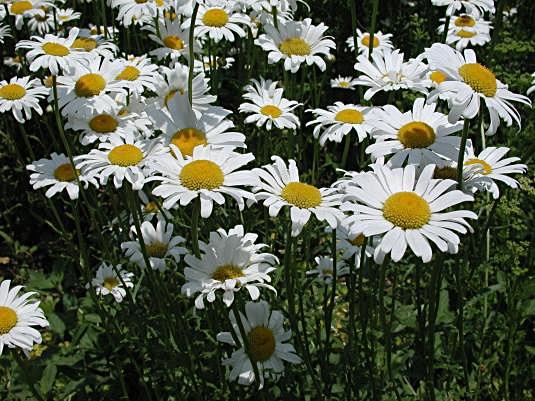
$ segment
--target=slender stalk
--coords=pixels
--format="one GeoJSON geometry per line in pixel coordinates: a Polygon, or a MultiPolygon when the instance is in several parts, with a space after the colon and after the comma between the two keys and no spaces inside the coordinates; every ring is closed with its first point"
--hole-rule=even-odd
{"type": "Polygon", "coordinates": [[[200,197],[194,200],[193,210],[191,218],[191,234],[192,248],[194,253],[197,258],[200,258],[199,240],[198,237],[200,210],[201,205],[200,202],[200,197]]]}
{"type": "Polygon", "coordinates": [[[277,29],[278,31],[278,11],[277,6],[272,6],[272,10],[273,20],[274,24],[273,24],[276,30],[277,29]]]}
{"type": "Polygon", "coordinates": [[[436,399],[434,388],[434,357],[435,335],[436,318],[439,306],[440,282],[440,276],[442,261],[438,256],[435,261],[431,275],[431,279],[428,291],[428,326],[427,357],[427,369],[426,390],[428,395],[428,399],[432,401],[436,399]]]}
{"type": "Polygon", "coordinates": [[[451,20],[451,16],[447,15],[446,14],[445,21],[444,30],[442,38],[442,43],[446,43],[448,32],[451,20]]]}
{"type": "Polygon", "coordinates": [[[195,1],[195,3],[192,14],[191,19],[189,30],[189,63],[188,86],[188,94],[190,105],[193,105],[192,99],[193,95],[192,90],[193,73],[194,67],[194,46],[193,48],[194,40],[194,32],[197,15],[199,7],[199,2],[195,1]]]}
{"type": "MultiPolygon", "coordinates": [[[[372,58],[372,54],[374,49],[374,41],[378,11],[379,4],[379,0],[373,0],[373,7],[371,21],[371,25],[369,35],[369,48],[368,46],[369,54],[369,60],[373,59],[372,58]]],[[[355,41],[355,48],[357,47],[357,43],[355,41]]]]}
{"type": "Polygon", "coordinates": [[[350,147],[351,143],[351,137],[350,133],[351,132],[347,133],[345,137],[344,146],[341,163],[341,168],[346,168],[347,161],[350,147]]]}
{"type": "Polygon", "coordinates": [[[352,30],[354,45],[355,58],[357,58],[359,54],[358,49],[357,43],[358,39],[357,32],[357,16],[356,1],[358,0],[348,0],[349,5],[351,12],[351,22],[352,30]]]}
{"type": "Polygon", "coordinates": [[[469,130],[470,121],[467,119],[465,119],[463,129],[461,141],[458,158],[457,169],[457,173],[458,189],[463,190],[463,173],[464,159],[465,151],[469,130]]]}

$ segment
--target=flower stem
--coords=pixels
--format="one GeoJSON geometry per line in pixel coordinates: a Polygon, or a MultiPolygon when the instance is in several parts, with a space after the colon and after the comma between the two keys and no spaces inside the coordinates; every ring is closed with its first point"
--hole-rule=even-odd
{"type": "MultiPolygon", "coordinates": [[[[368,47],[369,53],[369,60],[373,59],[372,58],[372,54],[374,49],[374,39],[375,35],[377,18],[378,12],[379,0],[373,0],[373,7],[371,21],[371,25],[369,35],[369,49],[368,47]]],[[[358,43],[354,43],[356,49],[358,43]]]]}
{"type": "Polygon", "coordinates": [[[192,14],[191,19],[189,30],[189,63],[188,86],[188,94],[190,105],[193,106],[192,97],[193,99],[192,87],[194,64],[194,32],[196,19],[199,7],[199,2],[195,1],[195,3],[192,14]]]}
{"type": "Polygon", "coordinates": [[[442,38],[442,43],[446,43],[449,27],[450,26],[451,16],[447,15],[446,16],[445,21],[444,30],[442,38]]]}
{"type": "Polygon", "coordinates": [[[341,168],[346,168],[347,161],[350,147],[351,141],[351,137],[350,133],[349,133],[345,135],[344,147],[342,157],[341,164],[341,168]]]}
{"type": "Polygon", "coordinates": [[[458,158],[457,169],[457,174],[458,188],[463,191],[463,174],[464,158],[469,129],[470,121],[467,119],[465,119],[463,129],[461,141],[458,158]]]}
{"type": "Polygon", "coordinates": [[[198,234],[199,224],[200,206],[200,198],[197,198],[194,202],[193,209],[193,213],[191,219],[191,234],[192,248],[196,257],[200,259],[200,254],[198,234]]]}

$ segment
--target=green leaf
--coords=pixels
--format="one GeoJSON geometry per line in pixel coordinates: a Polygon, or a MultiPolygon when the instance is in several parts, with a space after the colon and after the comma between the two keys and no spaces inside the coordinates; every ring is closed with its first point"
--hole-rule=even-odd
{"type": "Polygon", "coordinates": [[[64,323],[58,315],[54,313],[52,313],[47,316],[50,326],[51,330],[58,334],[59,336],[63,337],[66,327],[64,323]]]}
{"type": "Polygon", "coordinates": [[[47,397],[53,386],[57,373],[57,366],[50,364],[44,369],[43,374],[40,381],[40,388],[41,394],[45,397],[47,397]]]}

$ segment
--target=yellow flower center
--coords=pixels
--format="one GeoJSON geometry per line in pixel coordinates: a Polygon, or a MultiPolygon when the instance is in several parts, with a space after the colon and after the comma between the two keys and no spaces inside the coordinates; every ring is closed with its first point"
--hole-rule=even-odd
{"type": "Polygon", "coordinates": [[[47,76],[43,79],[43,85],[48,88],[52,88],[53,86],[53,76],[51,75],[47,76]]]}
{"type": "Polygon", "coordinates": [[[360,234],[351,240],[349,240],[350,243],[355,246],[359,246],[359,247],[363,245],[364,244],[365,236],[362,234],[360,234]]]}
{"type": "Polygon", "coordinates": [[[92,118],[89,123],[89,127],[94,131],[100,133],[107,133],[114,132],[118,126],[118,122],[115,118],[110,115],[106,114],[101,114],[92,118]]]}
{"type": "MultiPolygon", "coordinates": [[[[365,47],[369,48],[370,42],[370,36],[371,35],[367,34],[362,37],[361,42],[365,47]]],[[[378,38],[375,36],[374,35],[373,42],[373,48],[377,48],[378,47],[380,43],[378,38]]]]}
{"type": "Polygon", "coordinates": [[[55,169],[53,174],[55,178],[59,181],[65,182],[69,182],[75,180],[77,175],[77,172],[73,169],[71,164],[69,163],[65,163],[60,165],[55,169]]]}
{"type": "Polygon", "coordinates": [[[91,51],[97,47],[97,42],[95,39],[89,38],[82,37],[75,39],[75,40],[71,46],[71,48],[78,49],[82,49],[87,52],[91,51]]]}
{"type": "Polygon", "coordinates": [[[220,167],[215,163],[209,160],[194,160],[184,166],[181,171],[179,177],[183,186],[190,190],[196,191],[202,189],[212,190],[221,186],[224,181],[224,174],[220,167]]]}
{"type": "Polygon", "coordinates": [[[396,226],[405,229],[417,229],[422,227],[430,221],[431,211],[428,202],[420,196],[413,192],[399,192],[392,195],[384,202],[383,209],[383,214],[384,218],[392,223],[396,226]]]}
{"type": "Polygon", "coordinates": [[[164,104],[167,108],[168,105],[168,103],[178,92],[180,95],[184,95],[185,94],[185,90],[181,88],[177,89],[173,89],[168,92],[164,99],[164,104]]]}
{"type": "Polygon", "coordinates": [[[164,258],[168,250],[168,244],[160,242],[155,242],[150,244],[146,244],[146,249],[148,256],[158,258],[164,258]]]}
{"type": "Polygon", "coordinates": [[[311,49],[309,44],[303,39],[299,37],[293,37],[284,40],[280,43],[279,48],[282,53],[290,57],[294,55],[297,56],[305,56],[311,54],[311,49]]]}
{"type": "Polygon", "coordinates": [[[206,26],[215,27],[221,27],[226,25],[229,19],[229,17],[226,11],[220,8],[214,8],[207,10],[203,16],[202,21],[206,26]]]}
{"type": "Polygon", "coordinates": [[[32,17],[37,21],[42,22],[43,22],[48,20],[48,16],[46,14],[42,15],[37,14],[32,17]]]}
{"type": "Polygon", "coordinates": [[[466,165],[470,165],[479,164],[482,169],[481,173],[485,175],[492,173],[492,167],[489,163],[484,160],[475,158],[473,158],[468,160],[463,164],[466,165]]]}
{"type": "Polygon", "coordinates": [[[260,109],[260,113],[266,116],[269,116],[273,118],[277,118],[281,116],[282,114],[282,110],[278,107],[274,105],[265,105],[260,109]]]}
{"type": "Polygon", "coordinates": [[[146,213],[157,213],[158,211],[158,207],[156,203],[157,202],[149,201],[144,207],[143,212],[146,213]]]}
{"type": "Polygon", "coordinates": [[[179,148],[180,151],[183,156],[192,156],[194,147],[201,145],[206,145],[207,141],[204,132],[194,128],[184,128],[175,133],[172,138],[170,142],[179,148]]]}
{"type": "Polygon", "coordinates": [[[251,330],[248,334],[249,352],[251,359],[255,362],[262,362],[268,360],[272,356],[275,351],[276,343],[272,330],[266,327],[262,326],[258,326],[251,329],[251,330]]]}
{"type": "Polygon", "coordinates": [[[479,92],[488,97],[494,97],[497,91],[497,81],[495,76],[489,69],[478,63],[468,63],[460,67],[458,71],[464,82],[468,84],[475,92],[479,92]]]}
{"type": "Polygon", "coordinates": [[[361,124],[364,120],[364,118],[363,113],[355,109],[343,109],[336,113],[335,120],[339,122],[350,124],[361,124]]]}
{"type": "Polygon", "coordinates": [[[397,135],[400,142],[407,148],[425,148],[431,145],[435,142],[436,136],[433,128],[424,122],[415,121],[404,125],[399,130],[397,135]]]}
{"type": "Polygon", "coordinates": [[[18,320],[16,312],[10,307],[0,306],[0,336],[9,333],[16,325],[18,320]]]}
{"type": "Polygon", "coordinates": [[[222,282],[229,279],[234,279],[245,276],[242,270],[238,267],[233,265],[228,264],[217,267],[212,274],[212,279],[222,282]]]}
{"type": "Polygon", "coordinates": [[[119,281],[117,278],[113,277],[106,277],[103,281],[103,286],[110,291],[119,285],[119,281]]]}
{"type": "Polygon", "coordinates": [[[47,42],[42,45],[43,50],[46,54],[56,56],[65,56],[70,54],[70,52],[68,48],[67,47],[60,44],[55,43],[51,42],[47,42]]]}
{"type": "Polygon", "coordinates": [[[477,35],[477,33],[463,30],[462,28],[461,30],[456,33],[456,36],[463,38],[471,38],[477,35]]]}
{"type": "Polygon", "coordinates": [[[446,167],[436,167],[434,171],[433,178],[438,179],[450,179],[457,180],[457,168],[449,166],[444,166],[446,167]]]}
{"type": "Polygon", "coordinates": [[[20,85],[15,83],[11,83],[6,85],[2,87],[0,87],[0,97],[7,100],[15,100],[20,99],[26,95],[26,91],[24,87],[20,85]]]}
{"type": "Polygon", "coordinates": [[[474,19],[468,15],[463,15],[455,19],[455,25],[458,27],[471,27],[475,26],[476,22],[475,19],[474,19]]]}
{"type": "Polygon", "coordinates": [[[133,166],[137,165],[144,157],[143,152],[137,147],[133,145],[129,144],[125,144],[114,147],[108,154],[108,159],[110,162],[112,164],[124,167],[133,166]]]}
{"type": "Polygon", "coordinates": [[[437,84],[441,84],[443,82],[447,79],[447,76],[443,73],[440,71],[436,70],[431,73],[430,76],[431,81],[432,81],[437,84]]]}
{"type": "Polygon", "coordinates": [[[33,8],[32,2],[25,0],[21,1],[18,1],[13,3],[10,10],[11,14],[13,14],[20,15],[29,10],[33,8]]]}
{"type": "Polygon", "coordinates": [[[121,73],[117,75],[116,79],[119,80],[123,80],[134,81],[138,79],[140,75],[140,71],[138,68],[131,66],[126,66],[121,73]]]}
{"type": "Polygon", "coordinates": [[[164,45],[169,48],[176,50],[180,50],[184,49],[184,42],[182,39],[175,35],[169,35],[171,36],[166,36],[163,40],[164,45]]]}
{"type": "Polygon", "coordinates": [[[321,270],[322,275],[327,276],[333,276],[333,269],[330,268],[326,268],[321,270]]]}
{"type": "Polygon", "coordinates": [[[319,206],[321,203],[322,199],[320,190],[314,186],[305,183],[297,182],[290,182],[283,188],[281,193],[281,197],[289,203],[296,206],[300,208],[313,208],[319,206]]]}
{"type": "Polygon", "coordinates": [[[143,4],[147,2],[149,0],[136,0],[134,1],[138,4],[143,4]]]}
{"type": "Polygon", "coordinates": [[[345,81],[341,81],[340,83],[339,81],[339,86],[343,88],[348,88],[350,86],[349,82],[345,81]]]}
{"type": "Polygon", "coordinates": [[[78,97],[90,97],[95,96],[100,94],[102,90],[106,87],[106,82],[102,75],[95,73],[90,73],[83,75],[76,81],[75,86],[75,92],[78,97]]]}

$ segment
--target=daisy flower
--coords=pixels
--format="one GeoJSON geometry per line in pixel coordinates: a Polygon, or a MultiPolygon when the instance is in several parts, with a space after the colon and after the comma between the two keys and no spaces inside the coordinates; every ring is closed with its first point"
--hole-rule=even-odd
{"type": "Polygon", "coordinates": [[[200,259],[192,255],[186,255],[185,259],[187,266],[184,270],[186,282],[182,287],[181,292],[189,297],[195,294],[199,293],[195,300],[195,308],[204,310],[204,299],[211,303],[216,299],[216,291],[223,290],[222,299],[226,306],[230,307],[234,300],[234,293],[246,288],[252,300],[257,300],[261,294],[259,288],[266,288],[276,293],[275,289],[268,284],[271,280],[269,274],[277,269],[273,266],[278,264],[278,259],[273,254],[260,252],[268,245],[255,243],[259,235],[251,233],[244,233],[243,226],[237,225],[227,233],[223,228],[211,233],[209,243],[199,242],[201,254],[200,259]]]}
{"type": "Polygon", "coordinates": [[[371,154],[373,159],[376,159],[392,155],[387,164],[391,167],[400,167],[405,163],[419,165],[423,159],[436,164],[439,159],[446,158],[452,160],[457,160],[461,140],[459,136],[451,135],[463,129],[463,123],[450,124],[446,115],[435,111],[437,104],[425,105],[425,98],[417,98],[414,103],[412,110],[405,113],[400,112],[394,105],[387,105],[376,111],[376,122],[372,135],[377,142],[366,148],[366,153],[371,154]]]}
{"type": "Polygon", "coordinates": [[[57,76],[62,70],[66,73],[71,73],[76,66],[82,66],[88,63],[88,58],[87,54],[75,51],[70,49],[78,34],[78,29],[74,28],[69,31],[69,36],[66,38],[61,38],[47,33],[44,37],[33,36],[31,40],[22,40],[17,43],[16,49],[30,49],[26,56],[30,64],[29,69],[33,72],[37,71],[42,68],[46,69],[53,75],[57,76]]]}
{"type": "Polygon", "coordinates": [[[473,197],[458,190],[453,190],[457,181],[447,179],[443,180],[432,179],[435,165],[429,163],[416,180],[416,166],[410,165],[403,168],[391,169],[387,166],[373,165],[373,172],[358,173],[350,175],[349,184],[343,187],[346,194],[345,200],[356,202],[357,210],[361,221],[360,228],[366,237],[382,236],[375,249],[374,258],[377,263],[382,263],[389,252],[394,263],[400,261],[409,247],[425,263],[431,261],[432,255],[431,241],[443,252],[457,253],[460,240],[456,232],[465,233],[471,228],[464,218],[477,218],[477,214],[467,210],[443,211],[464,201],[473,201],[473,197]]]}
{"type": "Polygon", "coordinates": [[[36,111],[39,115],[42,115],[42,109],[38,102],[49,93],[49,89],[42,86],[38,78],[30,79],[29,76],[21,78],[15,76],[10,79],[9,83],[5,80],[0,81],[0,113],[11,111],[15,119],[20,123],[24,123],[24,121],[32,118],[32,109],[36,111]]]}
{"type": "Polygon", "coordinates": [[[52,13],[48,13],[48,10],[44,10],[40,8],[34,9],[28,11],[26,15],[27,19],[26,23],[30,32],[34,33],[38,33],[40,35],[44,35],[54,29],[54,18],[52,13]]]}
{"type": "Polygon", "coordinates": [[[78,36],[75,40],[71,47],[72,48],[78,51],[89,53],[92,57],[97,56],[101,56],[112,61],[115,58],[115,54],[118,53],[118,48],[112,41],[113,34],[108,34],[108,39],[102,34],[93,33],[91,30],[85,29],[80,29],[78,36]]]}
{"type": "Polygon", "coordinates": [[[320,55],[328,56],[331,49],[335,49],[336,45],[330,37],[324,37],[323,35],[328,28],[322,23],[316,26],[312,25],[312,21],[309,17],[301,21],[279,21],[277,30],[271,23],[264,26],[266,33],[257,38],[254,43],[259,46],[268,53],[268,63],[271,64],[284,60],[284,69],[296,73],[303,62],[310,66],[315,64],[319,67],[321,71],[325,71],[327,65],[320,55]]]}
{"type": "Polygon", "coordinates": [[[341,102],[335,102],[335,104],[327,107],[327,110],[321,109],[311,109],[306,111],[313,113],[316,118],[305,125],[315,125],[313,132],[314,137],[319,139],[320,145],[324,146],[327,140],[340,143],[344,137],[354,130],[357,134],[359,143],[363,141],[371,131],[374,126],[374,120],[373,113],[371,108],[352,104],[345,104],[341,102]]]}
{"type": "Polygon", "coordinates": [[[10,28],[8,25],[4,25],[0,24],[0,44],[4,44],[5,39],[13,36],[11,34],[10,28]]]}
{"type": "Polygon", "coordinates": [[[464,6],[466,10],[467,14],[471,14],[478,17],[483,13],[488,11],[492,14],[495,14],[494,0],[431,0],[432,4],[436,6],[447,6],[446,15],[451,16],[458,11],[464,6]]]}
{"type": "MultiPolygon", "coordinates": [[[[175,96],[179,96],[189,100],[188,88],[189,67],[178,62],[171,68],[163,66],[161,68],[162,79],[157,85],[157,92],[159,96],[159,105],[162,107],[167,107],[167,103],[175,96]]],[[[209,79],[205,78],[204,72],[194,76],[192,83],[192,97],[193,109],[198,118],[216,101],[217,97],[209,93],[209,79]]]]}
{"type": "MultiPolygon", "coordinates": [[[[336,230],[336,242],[337,250],[341,251],[341,258],[349,262],[347,263],[354,263],[357,269],[360,267],[360,259],[362,247],[366,238],[360,230],[360,221],[358,218],[358,210],[355,204],[348,202],[344,202],[341,207],[341,210],[349,212],[356,213],[349,216],[340,223],[336,230]],[[349,261],[352,257],[353,261],[349,261]]],[[[372,256],[374,252],[374,247],[370,245],[370,241],[368,241],[365,252],[368,257],[372,256]]]]}
{"type": "Polygon", "coordinates": [[[340,76],[338,77],[330,80],[331,88],[338,88],[342,89],[355,90],[357,85],[357,79],[356,79],[352,77],[344,77],[340,76]]]}
{"type": "Polygon", "coordinates": [[[288,128],[294,130],[301,125],[298,117],[291,112],[301,104],[296,101],[290,100],[283,98],[283,88],[275,88],[277,82],[267,81],[270,86],[266,87],[266,82],[261,77],[261,82],[253,80],[253,85],[246,86],[247,94],[243,97],[251,101],[251,103],[242,103],[239,107],[239,111],[243,113],[254,113],[245,119],[244,123],[255,123],[259,127],[266,126],[266,130],[271,130],[273,125],[279,129],[283,129],[288,128]]]}
{"type": "MultiPolygon", "coordinates": [[[[160,47],[149,52],[150,55],[156,56],[158,60],[162,60],[169,56],[172,61],[176,61],[179,57],[183,56],[187,57],[189,50],[189,38],[188,31],[181,29],[180,22],[178,19],[171,21],[167,20],[158,20],[159,28],[159,36],[155,33],[157,32],[155,28],[151,26],[148,28],[152,33],[148,35],[150,39],[157,43],[160,47]]],[[[194,50],[198,51],[197,46],[194,45],[194,50]]]]}
{"type": "MultiPolygon", "coordinates": [[[[246,33],[242,26],[247,26],[249,23],[249,17],[236,11],[234,2],[226,0],[204,0],[200,5],[195,23],[195,37],[202,37],[207,36],[217,43],[225,38],[232,43],[235,39],[235,34],[241,37],[245,37],[246,33]]],[[[191,22],[191,17],[183,23],[182,28],[189,29],[191,22]]]]}
{"type": "MultiPolygon", "coordinates": [[[[392,34],[384,34],[380,31],[374,33],[373,44],[373,53],[380,53],[387,49],[393,49],[392,41],[391,43],[392,34]]],[[[363,54],[364,56],[368,57],[369,53],[370,39],[370,34],[366,32],[362,32],[360,29],[356,29],[357,37],[358,50],[359,54],[363,54]]],[[[355,49],[354,44],[354,37],[352,36],[346,39],[346,43],[351,51],[354,52],[355,49]]]]}
{"type": "Polygon", "coordinates": [[[137,96],[141,95],[147,89],[152,91],[156,91],[156,84],[160,78],[158,72],[158,65],[152,64],[150,59],[143,55],[143,56],[134,58],[130,60],[123,59],[119,59],[114,62],[120,66],[120,73],[115,78],[116,80],[122,82],[129,92],[137,96]]]}
{"type": "Polygon", "coordinates": [[[115,134],[110,135],[109,142],[104,142],[100,143],[98,149],[92,149],[89,153],[75,157],[76,164],[81,170],[82,176],[97,177],[102,185],[106,185],[110,175],[113,179],[115,188],[121,188],[124,179],[131,183],[133,191],[141,189],[147,176],[150,172],[150,162],[152,158],[166,151],[158,141],[138,139],[130,132],[123,136],[115,134]]]}
{"type": "Polygon", "coordinates": [[[245,141],[245,137],[242,133],[228,131],[234,127],[232,121],[225,118],[227,114],[218,112],[218,109],[214,110],[208,109],[198,118],[192,110],[188,100],[183,97],[176,96],[169,101],[167,109],[159,109],[154,111],[151,115],[157,127],[165,134],[165,145],[172,144],[176,146],[184,157],[192,155],[195,147],[211,145],[218,148],[225,148],[232,150],[238,147],[246,148],[245,141]]]}
{"type": "Polygon", "coordinates": [[[40,344],[42,340],[41,333],[31,326],[48,327],[49,323],[45,317],[43,311],[39,306],[39,302],[31,298],[37,292],[29,292],[19,296],[22,286],[16,286],[10,289],[11,280],[3,280],[0,285],[0,356],[5,346],[12,348],[21,348],[25,353],[32,349],[34,344],[40,344]]]}
{"type": "Polygon", "coordinates": [[[518,157],[512,157],[504,158],[510,149],[506,147],[488,147],[476,156],[470,140],[467,145],[465,157],[464,166],[478,166],[477,173],[470,179],[466,181],[465,185],[467,189],[474,193],[479,190],[490,192],[494,199],[498,199],[500,194],[496,181],[503,182],[508,186],[515,189],[519,187],[518,182],[507,174],[524,174],[527,170],[526,164],[511,164],[520,160],[518,157]]]}
{"type": "Polygon", "coordinates": [[[289,166],[278,156],[272,156],[273,164],[252,170],[260,177],[260,184],[255,190],[257,201],[263,200],[264,206],[268,207],[270,216],[275,218],[283,206],[289,206],[292,225],[292,236],[298,236],[310,218],[311,214],[315,215],[318,220],[327,222],[332,229],[336,228],[339,221],[345,216],[338,208],[341,202],[342,195],[334,188],[319,188],[299,181],[299,173],[294,160],[289,160],[289,166]]]}
{"type": "MultiPolygon", "coordinates": [[[[331,257],[319,256],[314,258],[316,265],[316,267],[310,270],[306,271],[306,276],[315,276],[315,279],[322,283],[327,285],[331,284],[333,279],[334,275],[333,261],[331,257]]],[[[341,277],[349,273],[349,267],[339,260],[336,267],[336,273],[337,277],[341,277]]]]}
{"type": "Polygon", "coordinates": [[[529,95],[534,92],[535,92],[535,73],[532,73],[531,75],[534,79],[532,83],[533,84],[527,91],[527,95],[529,95]]]}
{"type": "Polygon", "coordinates": [[[160,185],[153,190],[153,194],[165,199],[163,205],[168,210],[178,203],[183,207],[196,198],[200,198],[201,212],[201,217],[206,218],[211,215],[214,201],[221,206],[225,201],[224,194],[228,195],[236,201],[240,210],[243,210],[245,205],[244,198],[254,201],[255,197],[252,193],[238,187],[245,186],[254,186],[258,184],[258,178],[254,172],[247,170],[237,170],[255,159],[251,153],[239,154],[227,149],[217,149],[210,146],[198,146],[193,149],[193,155],[184,158],[178,148],[173,144],[169,145],[174,151],[176,158],[168,154],[161,156],[154,160],[154,170],[163,176],[151,176],[150,180],[162,181],[160,185]]]}
{"type": "Polygon", "coordinates": [[[76,177],[78,174],[78,180],[87,187],[90,183],[97,186],[96,180],[91,177],[80,176],[79,173],[74,171],[68,158],[63,154],[58,154],[54,152],[50,155],[50,159],[43,158],[32,163],[26,166],[27,170],[34,172],[30,176],[30,184],[35,189],[49,187],[44,195],[50,198],[66,189],[71,200],[78,199],[79,193],[79,185],[76,177]]]}
{"type": "MultiPolygon", "coordinates": [[[[126,288],[133,288],[134,285],[132,281],[134,274],[123,270],[121,265],[113,266],[103,262],[99,267],[94,278],[92,279],[91,286],[95,287],[97,295],[104,296],[111,294],[117,303],[120,303],[126,295],[126,288]]],[[[89,288],[89,283],[86,287],[89,288]]]]}
{"type": "Polygon", "coordinates": [[[428,66],[421,62],[421,57],[404,62],[404,54],[397,50],[386,49],[381,53],[372,52],[372,61],[369,60],[367,56],[361,55],[357,58],[357,62],[354,67],[358,71],[364,73],[358,77],[356,84],[369,87],[364,96],[365,100],[369,100],[378,92],[405,89],[409,89],[426,94],[429,83],[425,78],[428,66]]]}
{"type": "MultiPolygon", "coordinates": [[[[173,224],[167,223],[163,217],[159,215],[156,227],[149,221],[143,222],[140,227],[147,254],[151,268],[162,272],[167,269],[166,260],[173,260],[178,263],[180,260],[180,256],[186,253],[186,249],[178,245],[185,242],[184,238],[180,236],[173,236],[173,224]]],[[[129,241],[121,243],[121,248],[130,261],[141,267],[145,267],[145,262],[140,242],[135,236],[133,241],[129,241]]],[[[136,233],[135,227],[131,227],[131,233],[136,233]]]]}
{"type": "Polygon", "coordinates": [[[112,8],[118,8],[118,14],[116,20],[121,22],[126,27],[130,26],[132,23],[137,24],[141,24],[145,21],[153,18],[157,16],[157,10],[166,4],[164,0],[111,0],[109,3],[112,8]]]}
{"type": "MultiPolygon", "coordinates": [[[[446,43],[451,45],[455,43],[455,46],[458,51],[461,51],[470,45],[474,46],[478,45],[481,46],[491,41],[490,32],[491,27],[490,23],[481,19],[476,19],[469,15],[461,15],[452,17],[447,36],[446,43]]],[[[445,26],[444,24],[438,27],[438,33],[443,33],[445,26]]]]}
{"type": "Polygon", "coordinates": [[[77,114],[88,115],[95,111],[99,113],[108,112],[116,107],[116,103],[112,96],[115,93],[125,92],[126,82],[117,80],[117,76],[121,73],[121,65],[100,57],[94,57],[87,66],[76,65],[72,73],[65,73],[57,77],[57,87],[59,107],[61,108],[64,115],[77,114]]]}
{"type": "Polygon", "coordinates": [[[431,48],[426,49],[426,54],[431,68],[439,70],[449,78],[440,84],[429,96],[428,102],[433,102],[439,97],[448,99],[451,109],[448,117],[450,122],[457,122],[461,116],[467,119],[472,119],[479,113],[481,100],[485,102],[490,115],[490,124],[486,132],[487,135],[494,135],[500,123],[500,119],[504,120],[509,127],[514,119],[520,127],[520,116],[516,109],[512,106],[511,101],[517,101],[531,106],[531,101],[527,97],[510,92],[507,86],[498,80],[490,70],[477,62],[475,52],[470,49],[464,50],[464,55],[447,45],[435,43],[431,48]]]}
{"type": "Polygon", "coordinates": [[[108,141],[111,135],[115,134],[124,137],[129,133],[133,133],[137,131],[135,124],[135,120],[133,114],[123,114],[117,105],[108,111],[100,113],[94,110],[89,114],[85,116],[75,114],[69,115],[64,129],[71,129],[75,131],[82,131],[79,139],[81,144],[88,145],[97,141],[102,142],[108,141]]]}
{"type": "Polygon", "coordinates": [[[194,72],[197,73],[203,72],[210,71],[210,69],[215,70],[221,69],[226,70],[232,67],[235,61],[234,57],[218,57],[214,55],[211,61],[209,56],[202,56],[202,61],[196,59],[194,65],[194,72]]]}
{"type": "Polygon", "coordinates": [[[246,302],[245,307],[245,316],[239,311],[239,317],[244,327],[244,331],[247,337],[245,340],[242,336],[234,312],[230,311],[229,316],[234,334],[227,332],[222,332],[217,335],[217,341],[241,347],[232,353],[231,357],[223,361],[223,365],[232,367],[228,380],[233,381],[238,380],[238,384],[249,385],[255,382],[259,382],[259,388],[263,387],[265,377],[276,377],[284,371],[283,361],[295,364],[302,363],[301,357],[297,356],[293,345],[288,343],[291,337],[291,330],[285,331],[283,326],[284,316],[281,311],[275,310],[271,311],[270,305],[264,300],[257,302],[246,302]],[[260,378],[255,377],[252,363],[256,363],[258,367],[260,378]],[[248,345],[248,354],[246,351],[244,345],[246,340],[248,345]],[[238,338],[239,344],[235,342],[234,338],[238,338]]]}
{"type": "Polygon", "coordinates": [[[57,9],[56,12],[57,22],[58,20],[59,25],[63,25],[71,21],[78,20],[81,16],[81,12],[77,12],[70,8],[66,8],[68,9],[57,9]]]}
{"type": "Polygon", "coordinates": [[[20,31],[23,26],[24,22],[24,18],[29,16],[29,12],[42,6],[51,5],[48,3],[42,2],[38,0],[17,0],[12,2],[7,2],[9,14],[10,15],[15,17],[15,28],[20,31]]]}
{"type": "Polygon", "coordinates": [[[143,221],[152,221],[154,217],[158,218],[161,216],[168,220],[172,219],[171,214],[158,203],[153,197],[151,200],[143,190],[137,191],[141,204],[141,210],[143,221]]]}

